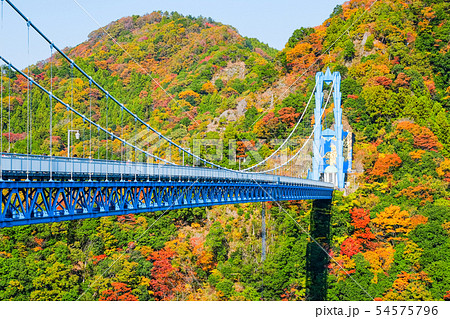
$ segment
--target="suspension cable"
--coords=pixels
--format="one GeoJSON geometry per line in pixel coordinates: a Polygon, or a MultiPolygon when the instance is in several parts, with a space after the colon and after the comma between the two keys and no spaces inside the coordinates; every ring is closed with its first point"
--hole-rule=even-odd
{"type": "MultiPolygon", "coordinates": [[[[298,156],[304,148],[313,135],[314,134],[314,130],[313,130],[300,149],[288,160],[282,164],[272,169],[270,169],[258,172],[259,173],[265,173],[272,172],[281,168],[288,164],[298,156]]],[[[333,83],[325,105],[322,107],[321,112],[321,117],[322,117],[324,113],[329,102],[331,96],[334,89],[334,80],[333,83]]]]}
{"type": "Polygon", "coordinates": [[[53,103],[52,99],[53,87],[53,44],[51,44],[50,47],[50,92],[51,94],[49,96],[50,108],[49,112],[50,118],[49,130],[50,136],[49,148],[50,164],[50,181],[52,181],[52,168],[53,146],[53,123],[52,125],[53,119],[53,103]]]}
{"type": "Polygon", "coordinates": [[[260,166],[266,162],[281,150],[286,144],[290,139],[303,119],[309,106],[313,96],[314,96],[314,92],[317,86],[317,83],[316,83],[305,108],[304,109],[304,110],[293,129],[286,139],[284,141],[271,155],[267,157],[263,160],[256,164],[248,168],[247,168],[240,171],[248,171],[252,169],[260,166]]]}
{"type": "Polygon", "coordinates": [[[29,129],[29,117],[30,97],[30,49],[29,51],[30,43],[30,24],[31,23],[27,22],[27,57],[28,63],[27,72],[28,76],[27,89],[27,120],[26,125],[27,145],[27,164],[26,181],[29,181],[29,129]]]}
{"type": "MultiPolygon", "coordinates": [[[[169,138],[159,132],[147,123],[138,117],[137,115],[127,108],[115,98],[112,96],[110,96],[115,103],[120,106],[133,117],[142,124],[155,133],[161,138],[165,140],[170,144],[189,155],[198,160],[214,167],[230,171],[237,171],[213,163],[207,160],[192,153],[173,141],[169,138]]],[[[7,3],[38,33],[43,39],[49,43],[53,43],[22,13],[22,12],[8,0],[6,0],[7,3]]],[[[91,79],[91,77],[61,50],[56,46],[54,46],[55,48],[62,56],[65,59],[86,77],[86,78],[91,79]]],[[[103,93],[107,94],[107,91],[100,85],[96,81],[92,81],[96,87],[97,86],[103,93]]]]}
{"type": "MultiPolygon", "coordinates": [[[[106,136],[106,150],[105,154],[106,164],[106,181],[108,181],[108,147],[109,137],[107,133],[106,136]]],[[[108,98],[109,94],[107,94],[106,97],[106,130],[110,131],[109,130],[108,123],[108,115],[109,111],[108,106],[108,98]]]]}
{"type": "Polygon", "coordinates": [[[91,122],[92,116],[92,88],[91,84],[92,82],[93,81],[89,80],[89,157],[90,161],[89,166],[89,181],[91,181],[92,169],[92,161],[93,157],[92,150],[92,126],[91,122]]]}
{"type": "MultiPolygon", "coordinates": [[[[74,113],[70,112],[69,117],[70,124],[70,128],[68,132],[68,147],[67,145],[68,152],[67,150],[68,157],[72,164],[71,167],[71,177],[70,181],[73,181],[73,173],[74,167],[73,154],[71,154],[70,145],[70,138],[73,131],[73,114],[74,113]]],[[[73,64],[71,64],[71,106],[73,109],[74,105],[74,75],[73,64]]],[[[74,142],[71,143],[74,144],[74,142]]]]}
{"type": "MultiPolygon", "coordinates": [[[[0,124],[1,128],[0,136],[1,142],[1,147],[0,154],[3,154],[3,106],[4,102],[3,93],[3,80],[4,66],[2,65],[0,66],[1,78],[1,85],[0,83],[1,91],[1,100],[0,98],[1,104],[0,103],[1,109],[1,120],[0,124]]],[[[4,8],[4,4],[3,0],[1,2],[1,27],[0,25],[1,31],[1,35],[0,42],[2,42],[2,50],[3,48],[3,42],[4,44],[3,37],[3,25],[4,17],[3,12],[4,8]]],[[[0,157],[0,181],[3,181],[3,171],[2,160],[0,157]]],[[[8,81],[9,83],[9,78],[8,81]]]]}
{"type": "MultiPolygon", "coordinates": [[[[118,105],[124,108],[124,110],[128,113],[143,125],[171,144],[175,147],[190,155],[198,160],[215,167],[230,171],[236,171],[210,162],[188,151],[167,137],[163,135],[147,123],[141,119],[134,113],[117,100],[114,96],[110,96],[111,100],[112,100],[118,105]]],[[[8,0],[4,0],[26,21],[29,26],[30,26],[46,41],[50,44],[53,42],[39,30],[17,7],[8,0]]],[[[61,56],[65,59],[71,64],[88,79],[92,78],[80,67],[71,59],[60,49],[54,44],[55,51],[56,49],[61,56]]],[[[103,87],[96,82],[97,81],[92,80],[92,83],[104,93],[106,94],[107,92],[103,87]]]]}
{"type": "MultiPolygon", "coordinates": [[[[4,153],[3,152],[3,106],[4,102],[3,95],[3,65],[0,65],[0,78],[1,76],[0,85],[1,95],[0,99],[1,117],[0,127],[1,127],[0,137],[1,141],[0,140],[1,145],[0,154],[4,153]]],[[[1,2],[1,27],[0,25],[1,31],[1,35],[0,42],[3,42],[3,0],[1,2]]],[[[0,158],[0,181],[3,181],[2,177],[3,173],[2,158],[0,158]]],[[[2,43],[2,47],[3,49],[3,45],[2,43]]]]}
{"type": "MultiPolygon", "coordinates": [[[[49,91],[29,77],[23,72],[19,69],[13,65],[7,60],[4,57],[0,56],[0,60],[4,61],[5,63],[10,65],[12,69],[13,69],[18,73],[27,79],[33,82],[39,89],[47,94],[51,94],[54,99],[68,109],[78,116],[85,119],[85,120],[90,122],[93,126],[97,127],[98,131],[107,132],[107,130],[100,125],[96,123],[89,119],[81,113],[73,108],[68,104],[61,99],[49,92],[49,91]]],[[[118,136],[113,133],[108,132],[108,134],[122,143],[131,147],[131,148],[136,150],[163,162],[169,165],[176,165],[176,164],[163,159],[153,154],[149,153],[118,136]]]]}
{"type": "MultiPolygon", "coordinates": [[[[121,108],[121,135],[122,139],[124,137],[123,128],[123,108],[121,108]]],[[[120,145],[120,156],[121,162],[123,162],[123,158],[124,146],[122,145],[120,145]]],[[[123,172],[121,168],[121,182],[123,179],[123,172]]]]}
{"type": "Polygon", "coordinates": [[[9,144],[8,149],[8,153],[12,152],[11,151],[11,76],[11,67],[9,64],[8,86],[8,130],[9,134],[8,141],[9,144]]]}

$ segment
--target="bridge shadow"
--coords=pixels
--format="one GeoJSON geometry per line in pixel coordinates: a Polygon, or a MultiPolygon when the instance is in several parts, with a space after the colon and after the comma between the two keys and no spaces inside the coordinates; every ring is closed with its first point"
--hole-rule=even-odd
{"type": "Polygon", "coordinates": [[[307,249],[307,300],[316,301],[321,301],[326,300],[328,287],[327,283],[328,267],[330,261],[328,256],[321,247],[328,251],[331,239],[330,231],[331,211],[331,199],[326,200],[314,200],[310,220],[310,225],[312,239],[308,242],[307,249]]]}

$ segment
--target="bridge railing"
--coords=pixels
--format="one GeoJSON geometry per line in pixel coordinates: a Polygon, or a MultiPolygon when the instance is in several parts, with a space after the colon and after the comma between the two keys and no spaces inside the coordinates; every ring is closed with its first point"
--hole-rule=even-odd
{"type": "Polygon", "coordinates": [[[200,167],[166,165],[149,163],[116,161],[84,158],[53,157],[41,155],[26,155],[20,154],[2,153],[0,162],[1,166],[2,174],[5,178],[16,179],[26,177],[49,179],[51,167],[52,176],[65,179],[69,178],[84,179],[92,178],[131,179],[137,179],[141,180],[145,179],[186,180],[193,180],[197,179],[205,180],[249,182],[304,185],[316,186],[328,188],[332,188],[331,184],[322,182],[291,177],[257,173],[240,172],[200,167]]]}

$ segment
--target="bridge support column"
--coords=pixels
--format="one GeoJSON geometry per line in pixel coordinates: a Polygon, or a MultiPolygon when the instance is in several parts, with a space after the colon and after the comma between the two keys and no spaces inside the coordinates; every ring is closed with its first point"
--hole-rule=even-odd
{"type": "Polygon", "coordinates": [[[314,200],[310,218],[310,234],[313,239],[308,242],[307,249],[307,292],[308,300],[319,301],[326,300],[327,294],[327,282],[329,258],[327,253],[323,249],[328,251],[330,243],[330,231],[331,209],[331,199],[322,199],[320,200],[314,200]]]}
{"type": "Polygon", "coordinates": [[[261,217],[262,221],[261,232],[262,248],[261,257],[262,262],[264,262],[266,258],[266,233],[265,214],[265,204],[263,201],[262,204],[261,217]]]}

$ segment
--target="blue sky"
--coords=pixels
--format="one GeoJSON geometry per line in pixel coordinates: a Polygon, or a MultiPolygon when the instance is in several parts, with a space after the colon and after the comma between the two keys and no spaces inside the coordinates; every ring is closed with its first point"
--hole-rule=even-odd
{"type": "MultiPolygon", "coordinates": [[[[124,16],[136,14],[140,15],[158,10],[167,11],[176,11],[182,14],[187,15],[210,17],[217,21],[234,26],[243,36],[254,37],[278,49],[282,49],[294,30],[301,27],[316,26],[328,18],[334,7],[338,4],[342,4],[345,0],[279,0],[275,1],[263,0],[248,0],[244,1],[232,0],[217,1],[203,0],[89,0],[11,0],[17,7],[60,48],[76,45],[86,40],[89,33],[100,27],[77,5],[76,1],[83,7],[103,26],[124,16]]],[[[30,33],[30,52],[28,52],[26,23],[17,16],[7,4],[3,3],[4,8],[2,26],[0,33],[0,55],[4,56],[14,64],[22,68],[29,64],[49,57],[50,49],[36,34],[30,33]]]]}

